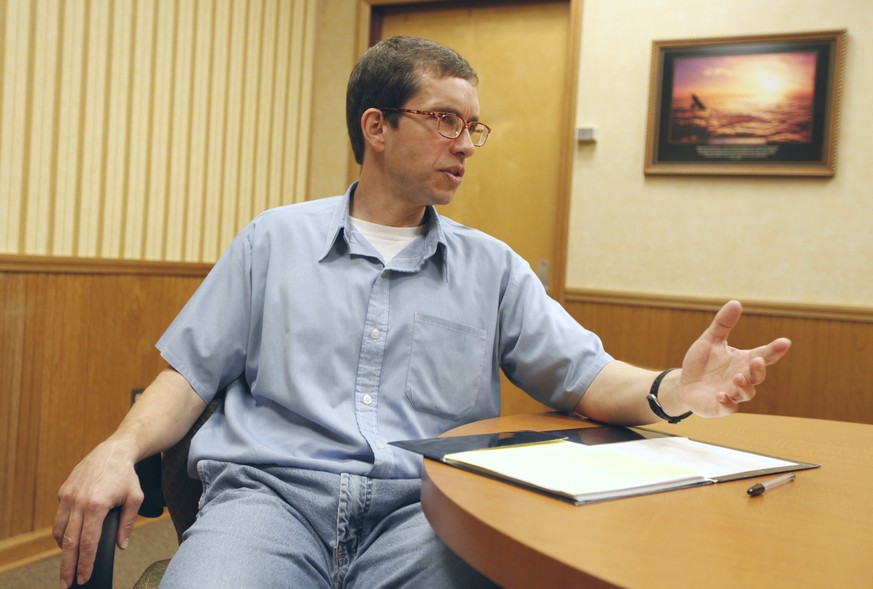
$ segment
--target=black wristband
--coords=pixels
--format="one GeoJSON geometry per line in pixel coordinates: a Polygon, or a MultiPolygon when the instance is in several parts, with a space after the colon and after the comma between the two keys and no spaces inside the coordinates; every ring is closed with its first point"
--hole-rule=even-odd
{"type": "Polygon", "coordinates": [[[647,400],[652,411],[660,418],[672,424],[676,424],[692,415],[691,411],[685,413],[679,416],[671,416],[666,413],[660,404],[658,397],[659,389],[661,382],[666,375],[676,368],[670,368],[660,373],[655,379],[647,396],[647,400]]]}

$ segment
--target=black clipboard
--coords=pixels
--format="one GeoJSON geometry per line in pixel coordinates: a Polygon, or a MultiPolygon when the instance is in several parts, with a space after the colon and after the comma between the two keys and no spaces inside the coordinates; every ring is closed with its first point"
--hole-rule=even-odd
{"type": "Polygon", "coordinates": [[[530,444],[565,439],[569,437],[563,432],[542,432],[530,430],[524,430],[513,432],[503,432],[427,439],[407,440],[390,442],[390,444],[424,456],[424,457],[443,462],[446,455],[459,452],[489,448],[505,447],[523,444],[530,444]]]}
{"type": "MultiPolygon", "coordinates": [[[[498,480],[525,487],[578,504],[586,503],[540,487],[479,470],[446,460],[447,455],[459,452],[563,440],[589,446],[670,437],[684,437],[643,428],[602,425],[588,428],[577,428],[539,432],[530,430],[425,439],[395,441],[391,444],[431,459],[498,480]]],[[[707,478],[697,484],[710,484],[821,467],[819,464],[807,463],[687,438],[692,442],[777,460],[788,464],[780,466],[731,473],[707,478]]],[[[629,494],[610,498],[621,498],[635,495],[629,494]]]]}
{"type": "Polygon", "coordinates": [[[422,455],[427,458],[443,462],[445,455],[464,451],[552,441],[562,439],[586,445],[596,445],[659,437],[667,437],[671,435],[641,428],[603,425],[595,427],[545,431],[526,430],[511,432],[503,432],[436,438],[395,441],[390,444],[422,455]]]}

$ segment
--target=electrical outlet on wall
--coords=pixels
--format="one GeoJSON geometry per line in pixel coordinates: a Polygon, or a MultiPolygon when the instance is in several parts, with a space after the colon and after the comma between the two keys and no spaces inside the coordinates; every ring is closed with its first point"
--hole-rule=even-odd
{"type": "Polygon", "coordinates": [[[535,273],[545,288],[547,292],[550,290],[550,260],[542,259],[537,262],[535,273]]]}
{"type": "Polygon", "coordinates": [[[135,388],[131,390],[131,405],[133,405],[138,399],[142,394],[144,392],[144,388],[135,388]]]}

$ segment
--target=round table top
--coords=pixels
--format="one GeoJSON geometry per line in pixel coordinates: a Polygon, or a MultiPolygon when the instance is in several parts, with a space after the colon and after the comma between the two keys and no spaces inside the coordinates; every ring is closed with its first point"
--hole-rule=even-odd
{"type": "MultiPolygon", "coordinates": [[[[579,506],[426,459],[422,492],[423,511],[440,537],[459,555],[504,587],[706,587],[710,588],[763,587],[872,587],[873,579],[873,425],[765,415],[741,414],[717,419],[691,418],[678,425],[658,424],[648,428],[791,460],[821,464],[821,468],[799,471],[794,482],[752,499],[745,491],[763,477],[579,506]]],[[[463,426],[446,434],[455,435],[528,429],[549,430],[588,427],[598,424],[556,413],[506,416],[463,426]]]]}

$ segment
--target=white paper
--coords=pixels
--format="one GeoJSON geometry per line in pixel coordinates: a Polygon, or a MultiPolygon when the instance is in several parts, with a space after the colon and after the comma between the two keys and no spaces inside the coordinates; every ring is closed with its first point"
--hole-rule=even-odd
{"type": "Polygon", "coordinates": [[[716,478],[768,469],[796,466],[795,463],[734,449],[698,442],[687,438],[672,436],[590,446],[562,440],[525,445],[492,448],[454,453],[445,456],[446,462],[484,472],[571,498],[579,502],[593,501],[629,496],[714,482],[716,478]]]}

